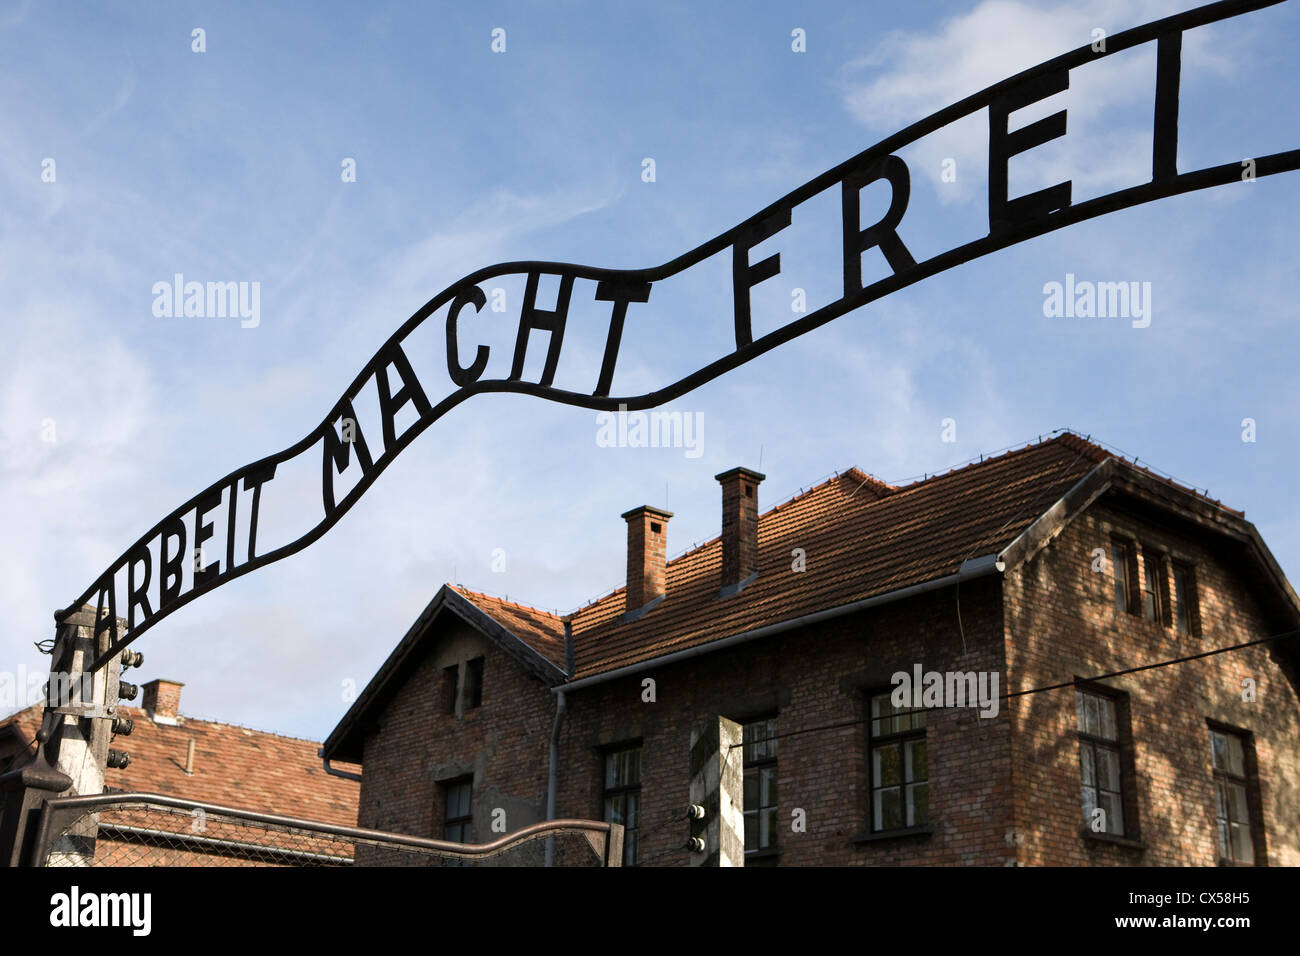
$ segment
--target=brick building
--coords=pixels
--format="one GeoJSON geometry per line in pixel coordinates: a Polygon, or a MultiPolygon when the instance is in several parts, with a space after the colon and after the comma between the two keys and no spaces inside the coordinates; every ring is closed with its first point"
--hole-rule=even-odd
{"type": "Polygon", "coordinates": [[[1110,677],[1106,675],[1279,635],[1300,627],[1300,601],[1253,526],[1239,513],[1069,433],[899,488],[852,469],[759,516],[758,491],[763,476],[743,468],[722,473],[722,536],[666,563],[667,512],[647,507],[627,511],[628,585],[563,618],[445,584],[323,744],[326,758],[363,764],[359,825],[425,836],[487,840],[550,815],[613,819],[628,825],[627,861],[650,865],[685,865],[691,729],[722,717],[744,724],[743,766],[745,865],[1040,864],[1097,865],[1300,864],[1300,639],[1292,637],[1110,677]],[[894,696],[899,673],[921,676],[921,698],[894,696]],[[978,686],[996,700],[971,707],[978,686]]]}
{"type": "MultiPolygon", "coordinates": [[[[349,826],[356,824],[358,783],[324,772],[315,742],[182,715],[180,711],[181,683],[158,678],[143,685],[139,707],[119,705],[118,714],[133,721],[131,735],[115,738],[114,747],[130,753],[127,767],[105,769],[105,792],[160,794],[203,803],[349,826]]],[[[161,814],[119,813],[99,829],[94,860],[96,865],[256,865],[301,863],[294,850],[297,841],[259,838],[257,847],[250,843],[247,830],[214,821],[198,827],[190,813],[177,814],[173,821],[161,814]]],[[[25,764],[34,753],[44,707],[35,704],[0,721],[0,774],[25,764]]],[[[340,843],[316,854],[315,862],[348,863],[353,847],[340,843]],[[338,858],[332,861],[319,859],[327,854],[338,858]]]]}

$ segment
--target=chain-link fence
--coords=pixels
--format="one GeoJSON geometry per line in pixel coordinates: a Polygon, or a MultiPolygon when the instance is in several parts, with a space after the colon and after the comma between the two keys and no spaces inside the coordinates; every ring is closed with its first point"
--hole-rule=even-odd
{"type": "Polygon", "coordinates": [[[35,859],[45,866],[482,866],[545,866],[591,866],[621,865],[622,827],[595,821],[561,820],[529,826],[489,844],[468,845],[301,820],[147,794],[116,794],[65,798],[50,801],[43,813],[35,859]]]}

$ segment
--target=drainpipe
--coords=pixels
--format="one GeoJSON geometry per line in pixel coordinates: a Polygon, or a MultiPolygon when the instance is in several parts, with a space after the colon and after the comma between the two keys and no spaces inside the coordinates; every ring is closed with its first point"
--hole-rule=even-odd
{"type": "MultiPolygon", "coordinates": [[[[557,790],[558,786],[559,737],[563,717],[566,712],[566,694],[561,689],[556,696],[556,712],[550,741],[548,778],[546,802],[546,820],[553,820],[556,816],[557,790]]],[[[565,635],[566,677],[571,678],[573,673],[573,647],[571,621],[564,620],[565,635]]],[[[553,866],[554,854],[554,837],[548,837],[545,850],[545,866],[549,867],[553,866]]]]}
{"type": "MultiPolygon", "coordinates": [[[[559,737],[562,720],[566,712],[566,696],[564,691],[558,691],[556,698],[556,713],[550,743],[549,764],[546,809],[546,817],[547,821],[555,819],[558,781],[558,761],[559,737]]],[[[545,866],[549,867],[553,866],[554,848],[553,837],[548,837],[546,845],[545,866]]]]}
{"type": "Polygon", "coordinates": [[[322,757],[324,771],[330,775],[358,782],[362,781],[362,776],[358,774],[346,771],[338,770],[332,768],[329,759],[323,757],[323,748],[318,750],[318,756],[322,757]]]}

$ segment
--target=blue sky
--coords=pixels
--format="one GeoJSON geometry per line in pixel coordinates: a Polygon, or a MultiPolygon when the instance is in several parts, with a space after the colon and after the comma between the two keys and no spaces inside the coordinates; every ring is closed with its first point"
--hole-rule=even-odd
{"type": "MultiPolygon", "coordinates": [[[[8,5],[0,14],[0,284],[5,347],[0,353],[0,597],[6,610],[0,670],[15,675],[48,667],[31,643],[53,636],[52,618],[158,518],[235,468],[292,444],[312,429],[382,342],[419,306],[463,275],[496,262],[537,258],[628,269],[658,265],[717,235],[819,173],[933,111],[1050,56],[1195,4],[986,0],[915,5],[729,3],[620,6],[556,2],[459,5],[316,4],[295,12],[254,4],[8,5]],[[260,321],[154,316],[152,286],[178,273],[191,280],[260,282],[260,321]],[[506,30],[506,52],[491,51],[492,29],[506,30]],[[806,31],[807,52],[791,51],[793,29],[806,31]],[[205,30],[206,52],[192,51],[192,29],[205,30]],[[356,183],[341,179],[344,159],[356,160],[356,183]],[[655,182],[642,181],[643,159],[655,160],[655,182]]],[[[670,554],[718,534],[717,472],[741,464],[763,470],[763,508],[853,464],[889,482],[933,472],[1070,425],[1247,512],[1288,573],[1300,566],[1294,500],[1300,443],[1293,387],[1299,269],[1293,252],[1298,173],[1179,196],[1080,224],[966,264],[834,321],[673,402],[671,409],[703,416],[703,450],[600,447],[594,412],[512,395],[477,396],[432,425],[325,538],[298,555],[233,582],[177,612],[142,638],[140,677],[185,681],[183,712],[320,739],[346,710],[345,681],[362,687],[444,580],[565,612],[623,583],[625,510],[644,503],[671,509],[670,554]],[[1081,280],[1151,282],[1152,321],[1045,317],[1043,286],[1070,274],[1081,280]],[[1256,442],[1242,442],[1242,419],[1256,420],[1256,442]]],[[[1288,3],[1188,33],[1183,56],[1180,171],[1296,148],[1298,6],[1288,3]]],[[[1025,122],[1067,107],[1068,136],[1012,163],[1013,195],[1073,179],[1075,201],[1149,179],[1155,47],[1148,45],[1075,70],[1069,91],[1017,116],[1025,122]]],[[[725,258],[631,313],[615,392],[657,388],[725,350],[732,314],[725,258]]],[[[987,232],[987,125],[982,114],[903,151],[913,195],[900,233],[918,259],[987,232]]],[[[781,251],[789,270],[754,291],[756,328],[787,323],[794,275],[812,293],[840,282],[834,216],[753,252],[781,251]]],[[[572,360],[594,377],[598,357],[575,326],[572,360]]],[[[425,382],[436,401],[451,385],[425,382]]]]}

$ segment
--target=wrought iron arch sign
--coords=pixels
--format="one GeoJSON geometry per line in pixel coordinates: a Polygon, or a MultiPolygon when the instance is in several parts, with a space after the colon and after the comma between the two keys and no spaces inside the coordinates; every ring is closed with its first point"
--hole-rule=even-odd
{"type": "MultiPolygon", "coordinates": [[[[1281,0],[1222,0],[1107,37],[1103,51],[1086,45],[999,82],[896,133],[806,183],[733,228],[661,266],[640,270],[615,270],[566,263],[531,261],[496,264],[472,273],[442,291],[406,320],[364,367],[321,423],[294,445],[234,471],[171,512],[119,557],[59,619],[96,600],[95,638],[108,631],[109,647],[92,666],[97,669],[168,614],[228,581],[298,552],[322,536],[343,516],[401,451],[441,416],[470,397],[487,392],[513,392],[594,410],[645,409],[664,404],[788,341],[868,303],[958,265],[1063,227],[1147,202],[1241,180],[1243,167],[1237,162],[1181,173],[1176,170],[1182,37],[1187,30],[1272,5],[1281,0]],[[1065,109],[1012,132],[1009,114],[1069,88],[1071,69],[1150,42],[1158,44],[1150,181],[1074,204],[1069,181],[1014,199],[1007,194],[1010,158],[1066,134],[1065,109]],[[732,254],[734,350],[654,392],[616,397],[609,394],[630,305],[648,303],[654,286],[729,248],[732,254]],[[989,110],[988,234],[918,262],[898,235],[910,195],[909,169],[895,151],[975,112],[989,110]],[[838,184],[842,205],[843,296],[755,339],[751,327],[750,288],[780,273],[779,253],[751,265],[749,250],[791,224],[794,207],[838,184]],[[322,517],[301,536],[259,554],[257,537],[261,492],[283,462],[320,447],[322,517]],[[487,303],[483,282],[503,276],[523,277],[525,290],[509,377],[483,379],[491,349],[479,343],[470,366],[461,366],[458,323],[467,308],[478,313],[487,303]],[[601,367],[588,393],[553,386],[575,281],[595,281],[594,300],[610,303],[610,319],[601,367]],[[455,390],[434,403],[414,373],[402,342],[444,306],[447,372],[455,390]],[[226,541],[222,558],[194,571],[190,588],[182,588],[184,555],[215,535],[211,518],[224,510],[226,541]],[[373,380],[381,420],[382,452],[376,455],[356,425],[355,400],[373,380]],[[893,197],[885,216],[865,230],[860,227],[859,191],[880,180],[888,183],[893,197]],[[551,336],[540,381],[522,380],[529,337],[535,329],[551,336]],[[892,274],[863,286],[861,255],[874,247],[882,252],[892,274]],[[559,277],[556,309],[535,307],[540,276],[559,277]],[[237,555],[236,525],[241,490],[247,494],[248,529],[237,555]],[[348,493],[335,497],[335,478],[354,467],[361,473],[348,493]],[[126,578],[125,632],[118,631],[117,577],[126,578]],[[417,419],[399,431],[395,417],[410,404],[417,419]],[[339,436],[344,419],[351,419],[354,434],[339,436]],[[187,542],[186,518],[192,515],[193,538],[187,542]],[[149,548],[157,545],[157,568],[149,548]]],[[[1300,169],[1300,149],[1253,158],[1255,177],[1300,169]]]]}

